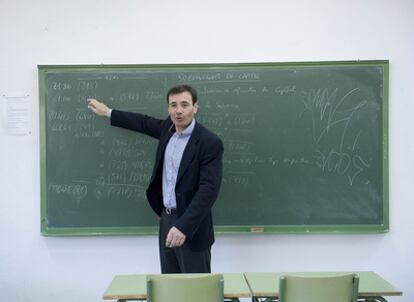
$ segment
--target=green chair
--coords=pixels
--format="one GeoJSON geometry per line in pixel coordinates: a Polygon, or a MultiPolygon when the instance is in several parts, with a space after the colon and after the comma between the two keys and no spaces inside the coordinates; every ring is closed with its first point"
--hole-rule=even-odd
{"type": "Polygon", "coordinates": [[[223,276],[219,274],[201,275],[193,274],[171,275],[166,274],[162,275],[147,275],[147,302],[188,302],[192,301],[205,302],[223,302],[224,298],[224,285],[223,276]]]}
{"type": "Polygon", "coordinates": [[[358,297],[358,291],[359,279],[357,275],[353,274],[345,274],[343,275],[321,276],[308,276],[290,275],[282,276],[279,281],[279,302],[356,302],[358,297]]]}

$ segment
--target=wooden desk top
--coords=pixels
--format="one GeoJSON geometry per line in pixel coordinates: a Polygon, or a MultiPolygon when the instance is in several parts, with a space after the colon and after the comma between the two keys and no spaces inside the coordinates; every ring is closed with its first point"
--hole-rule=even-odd
{"type": "MultiPolygon", "coordinates": [[[[119,275],[114,277],[111,283],[108,287],[103,296],[103,300],[132,299],[146,299],[146,275],[119,275]]],[[[241,273],[223,273],[224,283],[224,298],[231,298],[250,297],[251,293],[243,274],[241,273]]],[[[189,278],[193,275],[204,275],[202,274],[186,274],[189,278]]]]}
{"type": "Polygon", "coordinates": [[[258,297],[278,297],[279,293],[279,276],[292,274],[295,275],[314,276],[318,276],[339,274],[354,273],[359,276],[359,297],[390,296],[401,296],[402,292],[374,272],[320,272],[316,273],[308,272],[304,273],[286,272],[267,272],[263,273],[257,272],[258,273],[253,272],[244,274],[252,292],[252,295],[258,297]]]}

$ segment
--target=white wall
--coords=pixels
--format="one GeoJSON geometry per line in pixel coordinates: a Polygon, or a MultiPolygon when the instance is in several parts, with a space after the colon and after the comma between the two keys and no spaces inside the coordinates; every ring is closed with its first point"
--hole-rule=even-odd
{"type": "Polygon", "coordinates": [[[212,270],[222,272],[263,271],[374,270],[404,291],[404,296],[388,299],[397,302],[414,302],[414,261],[413,224],[411,218],[413,211],[414,130],[412,114],[414,107],[413,75],[414,65],[414,0],[336,0],[267,0],[248,1],[232,0],[191,1],[187,0],[166,1],[158,0],[73,0],[67,1],[45,0],[0,0],[0,95],[29,94],[32,105],[31,135],[19,137],[0,134],[0,301],[101,301],[102,294],[114,275],[154,272],[159,271],[156,237],[115,237],[47,238],[40,235],[38,95],[37,64],[86,64],[232,62],[297,61],[375,59],[390,59],[390,141],[390,232],[385,234],[335,235],[219,235],[213,249],[212,270]]]}

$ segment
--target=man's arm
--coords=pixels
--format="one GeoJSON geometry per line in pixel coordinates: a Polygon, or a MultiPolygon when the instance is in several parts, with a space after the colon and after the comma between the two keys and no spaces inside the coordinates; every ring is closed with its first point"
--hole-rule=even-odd
{"type": "Polygon", "coordinates": [[[109,117],[111,121],[111,125],[139,132],[148,135],[157,139],[160,139],[163,124],[165,121],[148,116],[143,114],[110,109],[110,108],[103,103],[95,99],[88,99],[88,108],[92,111],[99,116],[105,116],[109,117]]]}

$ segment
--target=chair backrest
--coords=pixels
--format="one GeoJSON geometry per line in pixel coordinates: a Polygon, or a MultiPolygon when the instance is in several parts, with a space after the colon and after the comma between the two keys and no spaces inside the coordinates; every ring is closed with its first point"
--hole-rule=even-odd
{"type": "Polygon", "coordinates": [[[346,274],[344,275],[320,276],[308,276],[290,275],[282,276],[279,281],[279,302],[356,302],[358,295],[359,277],[354,274],[346,274]]]}
{"type": "Polygon", "coordinates": [[[215,274],[203,275],[191,274],[171,275],[166,274],[162,275],[147,275],[147,302],[187,302],[191,301],[206,302],[223,302],[224,296],[224,285],[223,276],[220,274],[215,274]]]}

